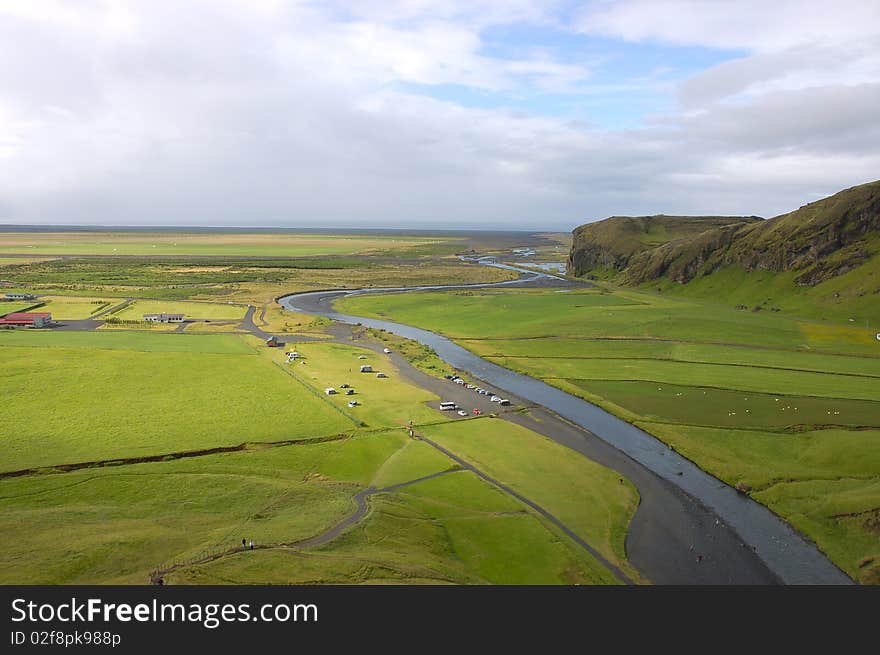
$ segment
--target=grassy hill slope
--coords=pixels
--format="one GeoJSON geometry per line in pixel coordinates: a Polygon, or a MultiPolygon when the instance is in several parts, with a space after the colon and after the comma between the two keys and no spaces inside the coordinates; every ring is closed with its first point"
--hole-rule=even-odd
{"type": "Polygon", "coordinates": [[[852,317],[862,321],[880,311],[880,181],[853,187],[766,221],[737,217],[652,217],[645,219],[624,219],[616,217],[575,229],[569,269],[576,275],[607,277],[618,283],[700,298],[725,298],[741,306],[799,312],[805,315],[832,318],[852,317]],[[650,235],[662,232],[678,235],[652,245],[650,235]],[[640,234],[637,229],[639,223],[655,226],[640,234]]]}

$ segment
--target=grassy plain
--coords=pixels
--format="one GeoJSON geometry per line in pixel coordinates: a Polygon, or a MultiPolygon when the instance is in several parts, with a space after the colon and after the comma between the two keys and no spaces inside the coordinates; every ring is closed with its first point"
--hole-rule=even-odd
{"type": "Polygon", "coordinates": [[[149,232],[0,232],[0,253],[37,255],[198,256],[294,257],[348,254],[390,249],[405,249],[418,246],[431,246],[455,239],[430,237],[271,233],[189,233],[149,232]]]}
{"type": "Polygon", "coordinates": [[[47,303],[37,311],[51,312],[53,320],[72,320],[87,319],[94,315],[119,303],[120,299],[113,299],[77,296],[61,296],[47,295],[40,297],[39,301],[43,301],[47,303]]]}
{"type": "Polygon", "coordinates": [[[234,554],[206,564],[187,564],[165,578],[169,583],[352,583],[367,582],[496,583],[615,583],[611,574],[512,498],[468,473],[454,473],[372,497],[369,516],[343,535],[319,547],[299,551],[283,545],[325,532],[354,510],[352,498],[358,489],[406,482],[451,469],[454,463],[425,444],[408,439],[401,429],[323,443],[281,446],[168,461],[82,470],[63,474],[0,479],[0,526],[9,541],[0,556],[0,584],[144,583],[157,565],[197,560],[206,553],[228,550],[247,538],[268,549],[234,554]]]}
{"type": "Polygon", "coordinates": [[[528,373],[596,403],[655,434],[712,473],[730,482],[750,485],[754,497],[781,514],[810,537],[849,574],[862,582],[877,582],[880,573],[880,550],[877,546],[880,467],[880,342],[858,322],[808,320],[781,312],[738,310],[727,305],[614,289],[578,291],[497,289],[484,291],[350,297],[338,305],[345,313],[384,317],[445,333],[479,354],[511,368],[528,373]]]}
{"type": "Polygon", "coordinates": [[[354,314],[396,318],[404,322],[440,330],[449,336],[461,339],[519,339],[545,337],[581,339],[632,339],[743,346],[750,348],[796,350],[842,354],[880,356],[880,342],[875,339],[874,332],[856,324],[801,320],[797,317],[768,311],[754,312],[701,302],[657,296],[625,290],[612,292],[605,290],[538,290],[495,289],[487,291],[432,292],[379,296],[373,294],[348,298],[338,304],[341,310],[354,314]]]}
{"type": "Polygon", "coordinates": [[[260,260],[237,257],[184,258],[172,260],[159,258],[70,258],[10,266],[4,269],[3,277],[18,285],[19,289],[39,293],[126,298],[131,297],[170,300],[188,300],[232,301],[257,305],[274,303],[274,298],[281,294],[317,289],[424,284],[448,284],[502,281],[516,276],[509,271],[461,262],[456,259],[420,258],[396,260],[366,256],[328,256],[326,257],[260,260]]]}
{"type": "Polygon", "coordinates": [[[428,402],[440,400],[437,396],[404,380],[389,358],[365,348],[335,343],[296,342],[293,338],[283,350],[296,350],[303,357],[287,365],[282,352],[266,350],[263,354],[270,358],[290,375],[301,381],[339,410],[370,427],[405,426],[411,421],[416,424],[448,420],[443,414],[427,406],[428,402]],[[373,373],[359,373],[362,363],[373,366],[373,373]],[[342,384],[347,384],[356,391],[352,396],[345,395],[342,384]],[[332,386],[338,394],[327,396],[323,391],[332,386]],[[353,409],[346,405],[353,399],[359,404],[353,409]],[[378,372],[384,372],[388,377],[376,378],[378,372]]]}
{"type": "Polygon", "coordinates": [[[339,433],[354,427],[354,423],[311,393],[305,393],[301,384],[232,335],[167,335],[143,333],[46,333],[14,332],[0,335],[0,394],[5,399],[0,408],[0,425],[15,426],[0,438],[0,461],[5,471],[73,462],[132,457],[237,444],[247,441],[273,441],[339,433]]]}
{"type": "Polygon", "coordinates": [[[124,320],[141,320],[144,314],[161,313],[177,313],[184,314],[185,318],[218,319],[242,319],[247,311],[247,307],[237,304],[200,302],[162,301],[146,300],[136,300],[112,316],[124,320]]]}
{"type": "Polygon", "coordinates": [[[169,577],[171,582],[206,583],[286,583],[290,584],[357,583],[576,584],[615,584],[613,576],[587,554],[568,543],[516,501],[468,472],[458,472],[408,486],[392,493],[372,497],[371,511],[364,521],[331,543],[309,551],[282,549],[247,552],[204,565],[188,567],[169,577]]]}
{"type": "MultiPolygon", "coordinates": [[[[0,424],[15,427],[0,434],[0,472],[39,467],[40,474],[0,478],[0,528],[10,545],[0,556],[0,583],[145,583],[150,570],[167,561],[189,561],[206,552],[229,548],[245,537],[273,547],[178,569],[168,581],[249,582],[615,583],[614,577],[589,555],[517,501],[468,472],[453,473],[372,497],[368,516],[346,534],[320,547],[301,552],[281,545],[319,534],[354,511],[353,494],[367,486],[384,487],[448,470],[456,464],[426,444],[408,439],[398,426],[440,424],[450,419],[425,405],[435,396],[406,382],[384,356],[350,345],[296,341],[295,334],[320,335],[325,321],[282,314],[271,303],[279,293],[322,288],[500,281],[512,273],[446,259],[460,244],[449,239],[252,235],[69,234],[0,236],[0,253],[22,250],[29,256],[8,259],[2,275],[22,289],[52,296],[47,306],[58,319],[85,318],[130,296],[138,300],[115,317],[138,321],[145,312],[176,312],[213,321],[239,320],[246,310],[225,301],[266,305],[265,330],[286,334],[308,363],[287,367],[281,351],[267,349],[248,334],[163,334],[164,326],[148,331],[109,329],[93,332],[0,332],[0,424]],[[355,387],[359,407],[347,408],[348,395],[324,396],[323,389],[347,381],[355,387]],[[244,450],[179,459],[173,453],[244,444],[244,450]],[[113,459],[113,464],[57,473],[64,464],[113,459]],[[385,379],[354,372],[366,361],[390,376],[385,379]],[[135,463],[137,458],[166,454],[163,462],[135,463]],[[335,439],[322,443],[302,443],[311,436],[335,439]],[[76,258],[77,253],[113,257],[76,258]],[[269,445],[287,439],[299,444],[269,445]]],[[[488,462],[499,443],[488,436],[480,455],[488,462]]],[[[602,475],[594,470],[581,482],[592,490],[602,475]]],[[[624,505],[610,522],[626,525],[629,516],[624,505]]],[[[602,539],[602,529],[584,519],[583,528],[602,539]]],[[[436,358],[422,352],[424,366],[437,368],[436,358]]],[[[204,323],[203,329],[231,330],[235,326],[204,323]]],[[[553,453],[543,453],[542,466],[549,470],[553,453]]],[[[393,341],[395,352],[414,345],[393,341]]],[[[516,464],[495,472],[516,474],[516,464]]],[[[518,440],[541,439],[523,431],[518,440]]]]}
{"type": "MultiPolygon", "coordinates": [[[[0,317],[4,316],[11,313],[25,311],[37,305],[40,301],[19,302],[4,302],[0,303],[0,317]]],[[[33,311],[43,311],[41,308],[40,309],[36,309],[33,311]]]]}
{"type": "Polygon", "coordinates": [[[640,575],[626,562],[625,539],[630,521],[638,505],[638,493],[628,480],[621,484],[617,473],[580,456],[573,456],[566,448],[515,424],[491,418],[422,427],[420,431],[496,479],[504,480],[510,487],[539,504],[562,521],[609,560],[637,579],[640,575]]]}

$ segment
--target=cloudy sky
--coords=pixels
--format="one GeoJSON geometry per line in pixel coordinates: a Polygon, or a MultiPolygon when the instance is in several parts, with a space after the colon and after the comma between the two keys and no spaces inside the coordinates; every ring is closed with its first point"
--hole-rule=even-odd
{"type": "Polygon", "coordinates": [[[544,0],[372,0],[321,2],[270,0],[0,1],[0,223],[564,229],[615,214],[689,213],[777,214],[849,186],[880,178],[880,0],[635,0],[575,2],[544,0]]]}

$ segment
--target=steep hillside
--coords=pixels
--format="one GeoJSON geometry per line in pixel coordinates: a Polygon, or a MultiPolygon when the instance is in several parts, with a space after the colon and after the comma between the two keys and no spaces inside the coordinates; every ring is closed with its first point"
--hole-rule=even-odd
{"type": "Polygon", "coordinates": [[[617,216],[578,227],[574,230],[569,269],[577,276],[596,270],[619,271],[626,269],[635,256],[671,242],[680,242],[712,229],[760,221],[757,217],[685,216],[656,215],[639,217],[617,216]]]}
{"type": "MultiPolygon", "coordinates": [[[[880,181],[847,189],[825,199],[805,205],[795,211],[767,220],[728,218],[726,224],[717,224],[698,232],[701,219],[691,219],[691,233],[651,246],[643,241],[636,247],[633,239],[622,238],[621,222],[646,220],[613,218],[576,228],[569,269],[578,275],[599,275],[613,268],[615,282],[633,286],[649,286],[690,296],[738,298],[742,303],[802,309],[837,306],[841,312],[880,307],[880,280],[876,275],[880,261],[880,181]]],[[[725,218],[711,218],[720,223],[725,218]]]]}

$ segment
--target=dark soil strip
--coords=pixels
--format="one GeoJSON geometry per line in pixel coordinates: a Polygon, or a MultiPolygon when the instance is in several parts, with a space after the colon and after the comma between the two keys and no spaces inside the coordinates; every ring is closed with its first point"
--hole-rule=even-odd
{"type": "Polygon", "coordinates": [[[245,451],[257,446],[267,446],[272,447],[296,445],[308,445],[343,440],[351,437],[347,433],[329,436],[272,442],[244,442],[238,445],[218,447],[213,448],[120,459],[104,460],[53,465],[49,467],[24,469],[14,471],[0,472],[0,480],[10,478],[34,475],[65,473],[83,469],[160,462],[195,457],[199,457],[224,453],[245,451]]]}
{"type": "Polygon", "coordinates": [[[107,314],[115,313],[122,310],[133,302],[134,298],[128,298],[121,303],[113,305],[112,304],[99,312],[89,317],[90,320],[94,320],[99,318],[107,314]]]}

